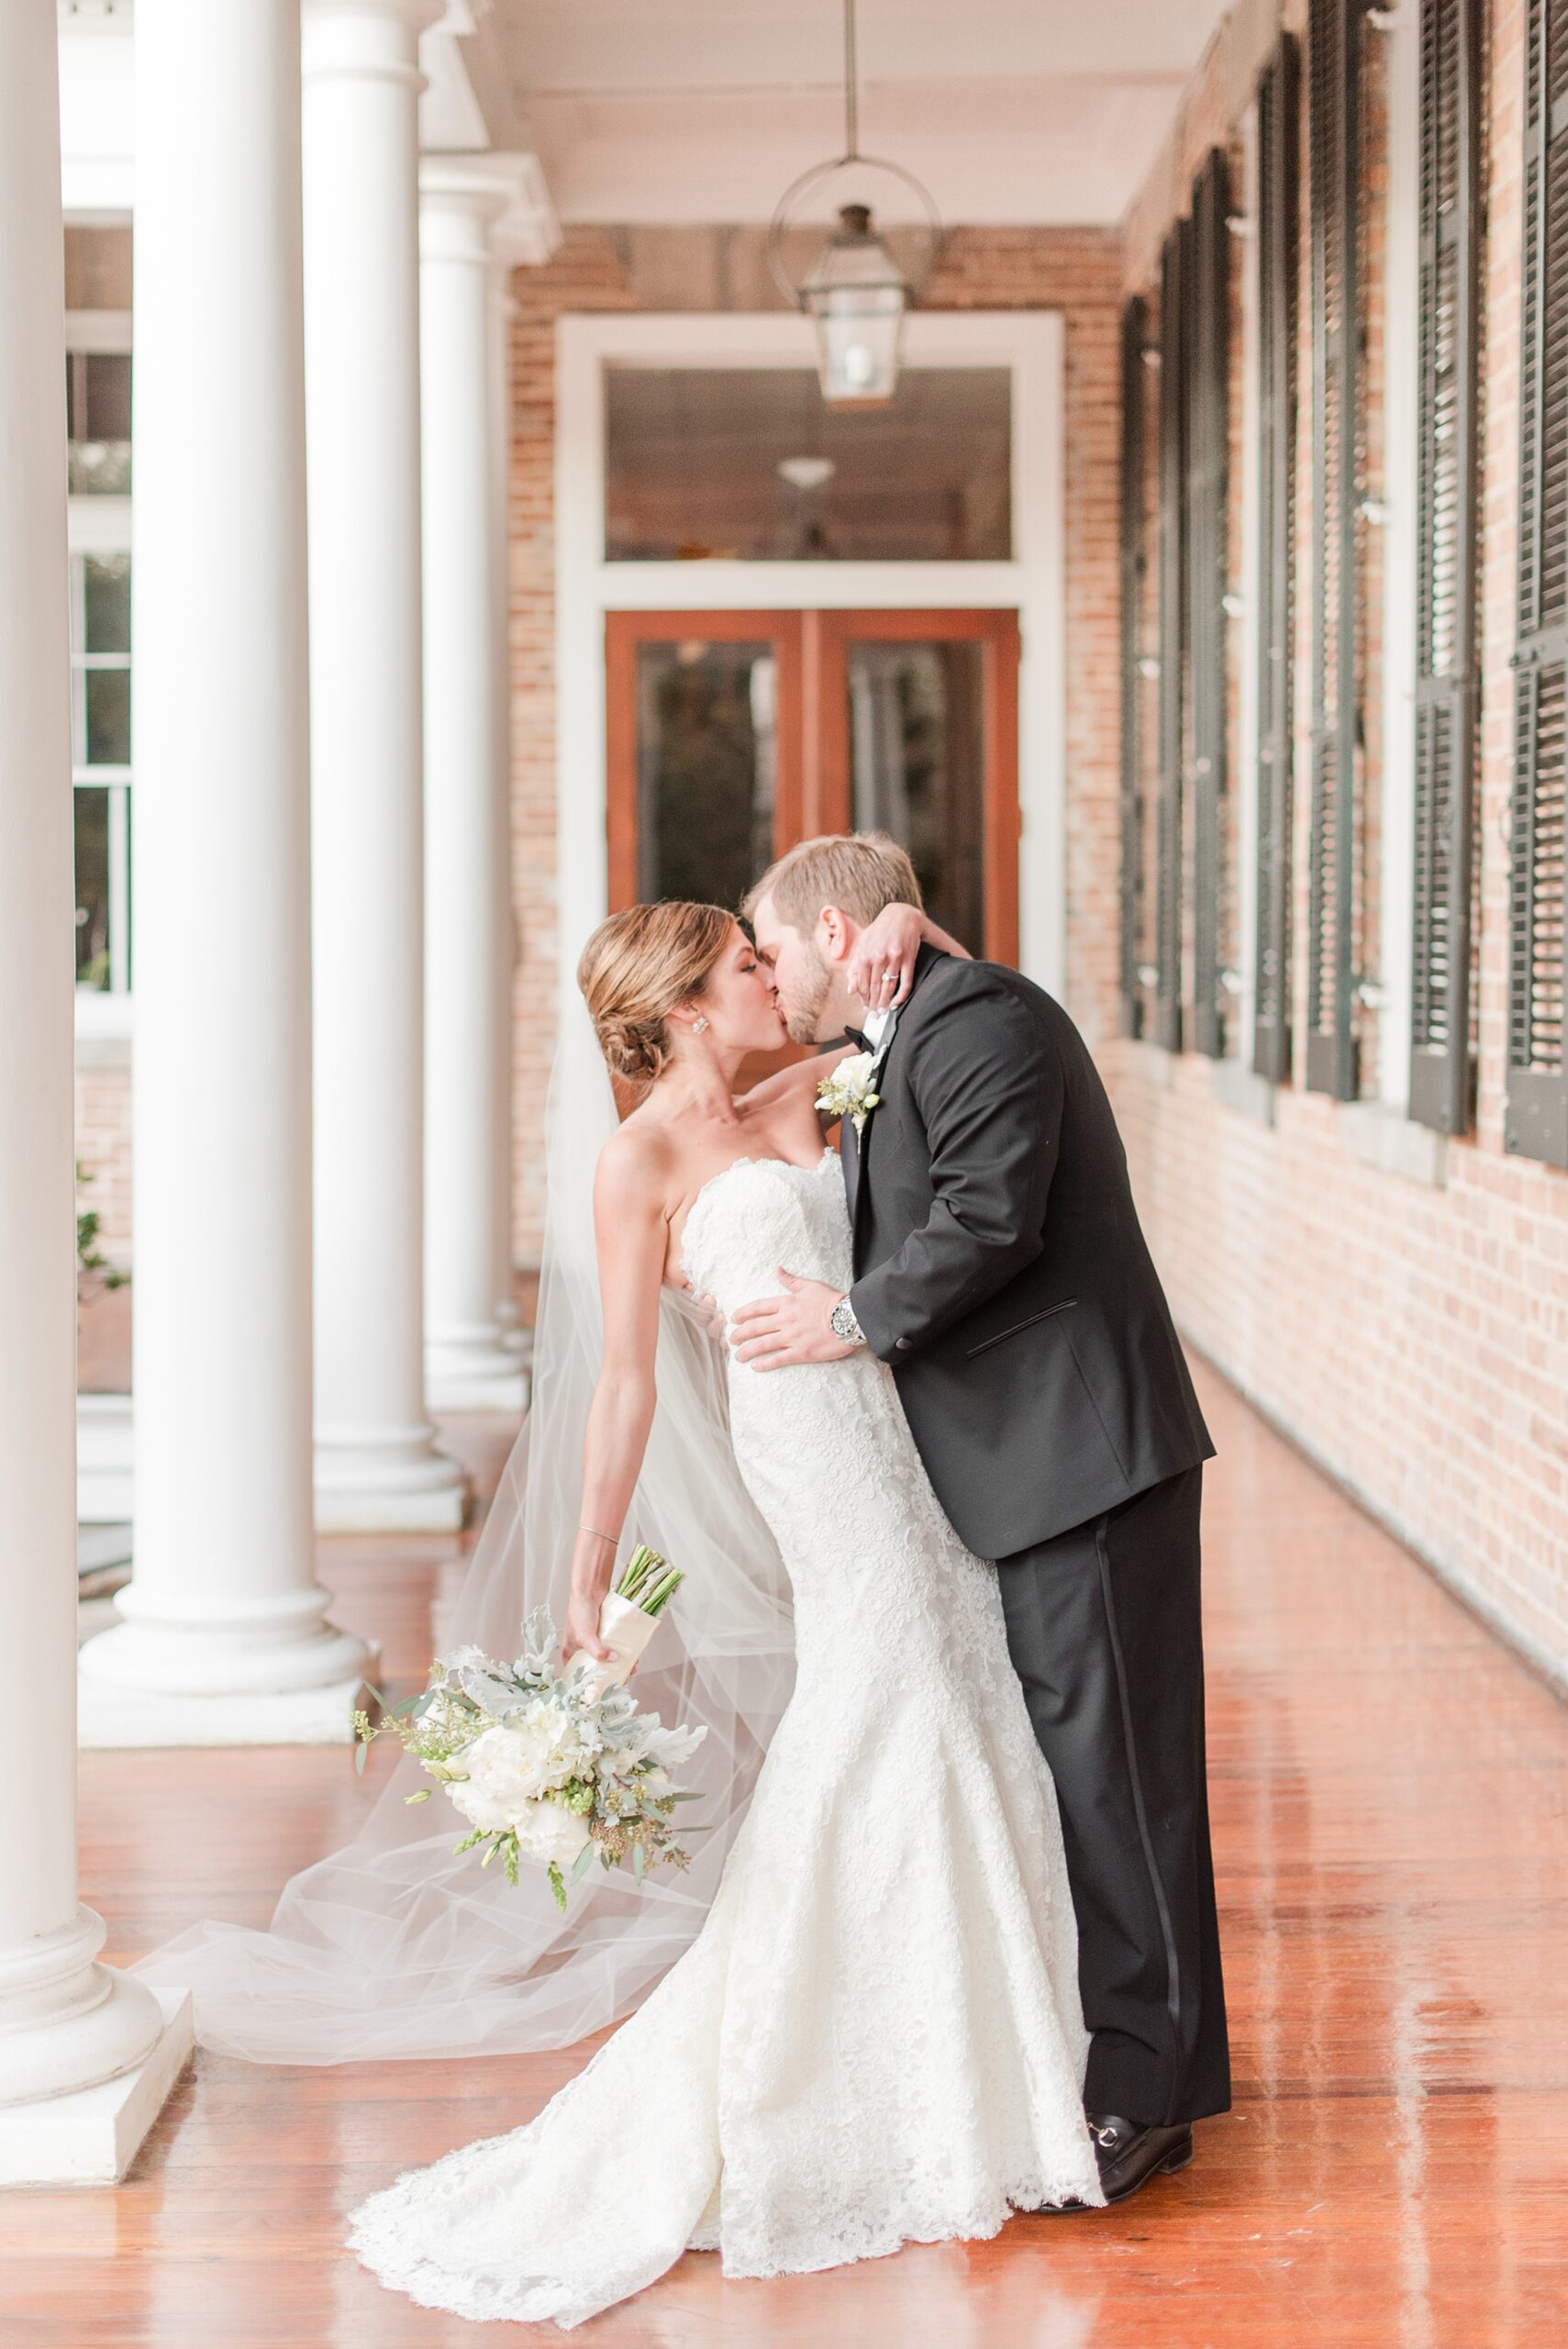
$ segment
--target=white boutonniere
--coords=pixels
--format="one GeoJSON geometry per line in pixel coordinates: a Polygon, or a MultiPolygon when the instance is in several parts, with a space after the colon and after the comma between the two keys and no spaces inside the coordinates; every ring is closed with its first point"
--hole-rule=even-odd
{"type": "Polygon", "coordinates": [[[832,1119],[851,1119],[858,1136],[862,1131],[870,1113],[879,1105],[880,1097],[874,1090],[878,1061],[870,1052],[862,1052],[845,1058],[819,1085],[815,1107],[832,1119]]]}

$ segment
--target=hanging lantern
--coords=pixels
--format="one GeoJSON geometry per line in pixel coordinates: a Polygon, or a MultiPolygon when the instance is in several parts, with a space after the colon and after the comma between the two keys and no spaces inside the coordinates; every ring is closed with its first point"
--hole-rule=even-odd
{"type": "Polygon", "coordinates": [[[932,198],[921,184],[901,167],[859,153],[853,0],[845,0],[845,153],[802,174],[781,197],[770,229],[768,255],[774,280],[787,298],[811,316],[817,330],[820,386],[828,406],[849,409],[886,405],[897,387],[903,319],[928,281],[941,244],[941,224],[932,198]],[[797,285],[784,263],[784,240],[808,196],[837,173],[851,171],[886,173],[917,197],[925,216],[926,253],[917,276],[906,277],[872,222],[871,207],[862,200],[839,206],[839,226],[797,285]]]}
{"type": "Polygon", "coordinates": [[[840,230],[829,239],[804,281],[799,298],[816,322],[819,346],[819,373],[824,399],[833,407],[883,405],[892,398],[897,382],[902,326],[911,293],[884,242],[873,229],[870,207],[849,203],[840,209],[840,230]]]}

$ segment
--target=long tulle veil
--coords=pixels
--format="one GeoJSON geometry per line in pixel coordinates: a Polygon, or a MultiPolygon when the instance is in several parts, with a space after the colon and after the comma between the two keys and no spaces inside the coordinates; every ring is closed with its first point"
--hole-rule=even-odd
{"type": "MultiPolygon", "coordinates": [[[[661,1873],[641,1885],[594,1870],[561,1916],[542,1875],[526,1873],[516,1888],[452,1851],[465,1825],[440,1799],[411,1809],[404,1798],[427,1780],[404,1758],[352,1842],[290,1879],[265,1932],[207,1920],[138,1963],[146,1979],[192,1989],[202,2043],[251,2061],[304,2064],[522,2051],[566,2045],[627,2014],[690,1943],[703,1920],[794,1674],[788,1585],[773,1539],[741,1482],[729,1444],[723,1367],[715,1339],[679,1297],[666,1292],[658,1352],[658,1411],[622,1542],[647,1542],[683,1566],[688,1578],[638,1673],[637,1696],[667,1721],[704,1722],[709,1734],[684,1777],[705,1797],[683,1820],[699,1823],[689,1874],[661,1873]]],[[[603,1341],[590,1202],[595,1163],[617,1119],[613,1094],[585,1011],[573,993],[565,1014],[547,1109],[549,1190],[531,1409],[504,1473],[459,1597],[439,1624],[442,1646],[467,1641],[510,1658],[525,1614],[542,1601],[562,1620],[578,1505],[583,1435],[603,1341]]],[[[323,1769],[349,1765],[324,1753],[323,1769]]]]}

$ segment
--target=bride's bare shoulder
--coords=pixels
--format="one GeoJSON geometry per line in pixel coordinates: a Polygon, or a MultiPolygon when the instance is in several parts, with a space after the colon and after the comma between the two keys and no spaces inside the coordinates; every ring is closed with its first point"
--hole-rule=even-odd
{"type": "Polygon", "coordinates": [[[676,1155],[669,1127],[660,1119],[645,1119],[635,1111],[605,1143],[597,1163],[595,1180],[595,1204],[613,1212],[649,1216],[663,1212],[676,1155]]]}

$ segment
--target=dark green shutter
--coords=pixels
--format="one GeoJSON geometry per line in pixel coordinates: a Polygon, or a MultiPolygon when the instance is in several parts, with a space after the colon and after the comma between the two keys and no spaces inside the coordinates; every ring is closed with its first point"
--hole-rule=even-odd
{"type": "Polygon", "coordinates": [[[1139,640],[1143,565],[1145,491],[1144,481],[1146,303],[1140,295],[1125,305],[1122,320],[1120,492],[1120,985],[1123,1033],[1135,1037],[1141,1032],[1142,1008],[1139,949],[1142,896],[1139,640]]]}
{"type": "Polygon", "coordinates": [[[1227,159],[1218,148],[1211,150],[1194,184],[1188,295],[1188,592],[1192,759],[1193,906],[1193,995],[1191,1042],[1197,1052],[1218,1058],[1224,1052],[1220,957],[1223,842],[1222,812],[1227,787],[1228,679],[1227,674],[1228,501],[1229,442],[1229,197],[1227,159]]]}
{"type": "Polygon", "coordinates": [[[1293,793],[1294,544],[1298,239],[1300,169],[1298,50],[1294,38],[1286,35],[1262,77],[1258,103],[1257,219],[1259,293],[1258,742],[1253,1063],[1256,1073],[1277,1084],[1288,1081],[1291,1064],[1290,967],[1293,793]]]}
{"type": "Polygon", "coordinates": [[[1510,833],[1510,907],[1506,1144],[1510,1151],[1568,1167],[1568,1064],[1564,1052],[1564,843],[1568,658],[1568,6],[1561,0],[1529,0],[1527,19],[1523,215],[1519,540],[1515,751],[1510,833]]]}
{"type": "Polygon", "coordinates": [[[1310,0],[1308,22],[1314,531],[1307,1069],[1307,1087],[1347,1099],[1357,1093],[1354,960],[1357,874],[1356,799],[1359,721],[1358,467],[1362,319],[1359,302],[1360,63],[1362,0],[1310,0]]]}
{"type": "Polygon", "coordinates": [[[1185,670],[1188,638],[1186,601],[1186,288],[1190,273],[1190,222],[1180,220],[1166,237],[1162,261],[1159,464],[1160,479],[1158,758],[1155,1040],[1168,1050],[1181,1050],[1184,828],[1185,670]]]}
{"type": "Polygon", "coordinates": [[[1420,169],[1418,340],[1417,656],[1410,1115],[1443,1132],[1467,1130],[1473,1109],[1470,984],[1477,708],[1476,649],[1477,339],[1480,222],[1478,177],[1482,0],[1423,0],[1420,30],[1420,169]]]}

